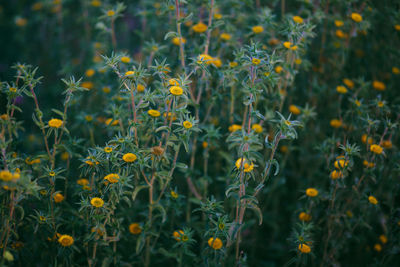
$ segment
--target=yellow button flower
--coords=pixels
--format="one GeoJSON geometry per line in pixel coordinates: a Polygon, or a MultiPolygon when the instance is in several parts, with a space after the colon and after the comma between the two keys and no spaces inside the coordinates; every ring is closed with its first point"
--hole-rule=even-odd
{"type": "Polygon", "coordinates": [[[183,94],[183,89],[181,87],[177,86],[171,86],[169,90],[171,94],[175,96],[179,96],[183,94]]]}
{"type": "Polygon", "coordinates": [[[374,153],[377,154],[381,154],[383,152],[383,148],[379,145],[375,144],[373,144],[370,146],[370,150],[374,153]]]}
{"type": "Polygon", "coordinates": [[[192,29],[197,33],[202,33],[206,31],[208,27],[202,22],[200,22],[192,26],[192,29]]]}
{"type": "Polygon", "coordinates": [[[264,28],[263,27],[258,25],[259,26],[253,26],[252,29],[253,33],[258,34],[263,32],[264,30],[264,28]]]}
{"type": "Polygon", "coordinates": [[[52,119],[48,122],[48,126],[52,127],[53,128],[58,128],[62,126],[63,122],[62,120],[58,119],[52,119]]]}
{"type": "Polygon", "coordinates": [[[311,251],[311,249],[308,245],[304,244],[300,244],[298,247],[298,249],[301,253],[306,254],[310,253],[311,251]]]}
{"type": "Polygon", "coordinates": [[[254,164],[250,162],[250,164],[248,163],[246,159],[240,158],[236,161],[235,165],[238,170],[240,170],[242,165],[242,160],[244,160],[243,165],[244,172],[251,172],[254,168],[254,164]]]}
{"type": "Polygon", "coordinates": [[[356,13],[352,13],[351,16],[352,20],[358,23],[362,21],[362,16],[360,14],[356,13]]]}
{"type": "Polygon", "coordinates": [[[208,243],[209,246],[215,250],[218,250],[222,248],[223,247],[223,243],[221,239],[219,238],[215,238],[211,237],[213,238],[209,238],[208,243]]]}
{"type": "Polygon", "coordinates": [[[157,110],[151,109],[149,111],[148,109],[148,114],[153,117],[158,117],[162,114],[157,110]]]}
{"type": "Polygon", "coordinates": [[[61,235],[58,240],[58,241],[62,246],[67,247],[71,246],[74,242],[74,240],[72,236],[68,235],[61,235]]]}
{"type": "Polygon", "coordinates": [[[192,128],[193,125],[192,124],[190,121],[184,121],[183,124],[184,128],[188,129],[192,128]]]}
{"type": "Polygon", "coordinates": [[[378,204],[378,201],[375,197],[371,195],[371,196],[368,197],[368,200],[371,204],[376,205],[378,204]]]}
{"type": "Polygon", "coordinates": [[[97,207],[95,208],[99,208],[103,206],[104,205],[104,201],[101,198],[95,197],[93,198],[92,198],[90,202],[92,206],[97,207]]]}
{"type": "Polygon", "coordinates": [[[135,154],[131,153],[128,153],[124,154],[122,158],[124,161],[129,163],[134,162],[137,158],[137,156],[135,154]]]}
{"type": "Polygon", "coordinates": [[[132,234],[137,235],[141,233],[142,231],[142,229],[140,225],[138,224],[140,223],[131,223],[129,226],[129,232],[132,234]]]}
{"type": "Polygon", "coordinates": [[[318,194],[319,193],[317,189],[313,188],[308,188],[306,191],[306,195],[310,197],[316,197],[318,194]]]}
{"type": "Polygon", "coordinates": [[[302,18],[299,16],[293,16],[292,18],[294,22],[298,23],[299,24],[303,23],[303,18],[302,18]]]}

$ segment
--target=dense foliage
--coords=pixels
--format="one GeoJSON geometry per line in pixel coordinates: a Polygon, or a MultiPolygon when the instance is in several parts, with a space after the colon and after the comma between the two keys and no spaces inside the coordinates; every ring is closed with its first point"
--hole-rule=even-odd
{"type": "Polygon", "coordinates": [[[400,173],[398,141],[400,66],[400,3],[395,1],[323,0],[254,0],[166,0],[118,1],[106,0],[20,0],[0,2],[0,187],[0,266],[11,266],[386,266],[400,265],[400,173]]]}

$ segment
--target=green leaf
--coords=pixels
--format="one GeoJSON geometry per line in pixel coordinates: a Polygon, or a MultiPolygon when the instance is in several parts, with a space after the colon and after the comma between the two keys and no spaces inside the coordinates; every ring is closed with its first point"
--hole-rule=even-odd
{"type": "Polygon", "coordinates": [[[132,199],[134,202],[137,195],[139,192],[140,191],[145,188],[147,188],[150,186],[146,185],[139,185],[141,186],[137,186],[133,192],[132,195],[132,199]]]}

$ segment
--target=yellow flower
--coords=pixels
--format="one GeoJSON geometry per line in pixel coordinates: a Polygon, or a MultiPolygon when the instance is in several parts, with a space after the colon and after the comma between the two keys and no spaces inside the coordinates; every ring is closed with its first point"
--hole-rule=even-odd
{"type": "Polygon", "coordinates": [[[123,56],[122,58],[121,56],[121,60],[120,58],[121,62],[125,63],[129,63],[131,60],[131,58],[127,56],[123,56]]]}
{"type": "Polygon", "coordinates": [[[365,161],[364,159],[363,164],[366,168],[372,168],[376,165],[372,162],[368,162],[366,159],[365,161]]]}
{"type": "Polygon", "coordinates": [[[148,114],[153,117],[158,117],[162,114],[157,110],[151,109],[149,111],[148,109],[148,114]]]}
{"type": "Polygon", "coordinates": [[[223,243],[221,239],[219,238],[215,238],[211,237],[213,238],[209,238],[208,243],[209,246],[215,250],[218,250],[222,248],[223,247],[223,243]]]}
{"type": "Polygon", "coordinates": [[[119,124],[119,120],[113,120],[113,118],[108,118],[105,122],[105,123],[107,126],[111,124],[111,126],[114,126],[119,124]]]}
{"type": "Polygon", "coordinates": [[[377,104],[379,108],[380,106],[380,108],[384,106],[384,102],[382,101],[378,101],[378,103],[377,104]]]}
{"type": "Polygon", "coordinates": [[[177,86],[173,86],[169,88],[169,92],[173,95],[175,96],[179,96],[183,94],[183,89],[181,87],[177,86]]]}
{"type": "Polygon", "coordinates": [[[202,54],[200,55],[199,55],[197,63],[199,64],[206,63],[208,65],[212,64],[213,63],[213,59],[210,55],[206,54],[202,54]]]}
{"type": "Polygon", "coordinates": [[[101,5],[101,1],[97,0],[93,0],[92,2],[91,0],[91,5],[94,7],[100,7],[101,5]]]}
{"type": "Polygon", "coordinates": [[[242,129],[242,126],[237,124],[232,124],[234,125],[229,126],[228,130],[230,131],[228,132],[234,132],[238,130],[242,129]]]}
{"type": "Polygon", "coordinates": [[[174,191],[171,191],[170,193],[172,198],[176,199],[180,196],[174,191]]]}
{"type": "Polygon", "coordinates": [[[103,206],[104,205],[104,201],[101,198],[95,197],[93,198],[92,198],[90,202],[92,206],[97,207],[95,208],[99,208],[103,206]]]}
{"type": "Polygon", "coordinates": [[[33,4],[31,8],[33,11],[37,11],[42,9],[43,5],[41,2],[37,2],[33,4]]]}
{"type": "Polygon", "coordinates": [[[393,146],[391,141],[389,140],[384,140],[383,142],[382,140],[381,146],[388,149],[392,148],[392,146],[393,146]]]}
{"type": "Polygon", "coordinates": [[[56,193],[53,197],[54,201],[57,203],[59,203],[63,201],[64,200],[64,196],[62,194],[58,193],[56,193]]]}
{"type": "Polygon", "coordinates": [[[289,106],[289,110],[292,114],[296,115],[299,115],[301,112],[301,110],[295,105],[291,105],[289,106]]]}
{"type": "Polygon", "coordinates": [[[372,85],[374,89],[381,91],[384,91],[386,88],[385,84],[383,82],[376,80],[374,81],[373,81],[372,85]]]}
{"type": "Polygon", "coordinates": [[[274,69],[277,74],[278,72],[278,74],[282,72],[283,68],[282,66],[276,66],[274,69]]]}
{"type": "Polygon", "coordinates": [[[230,62],[229,65],[229,67],[233,68],[239,65],[237,64],[239,63],[232,61],[234,62],[230,62]]]}
{"type": "Polygon", "coordinates": [[[348,88],[352,89],[354,86],[354,82],[352,80],[345,78],[344,77],[343,82],[348,88]]]}
{"type": "Polygon", "coordinates": [[[67,247],[71,246],[74,242],[74,240],[72,236],[68,235],[61,235],[58,240],[58,241],[62,246],[67,247]]]}
{"type": "Polygon", "coordinates": [[[334,22],[336,27],[342,27],[344,24],[344,22],[340,20],[335,20],[334,22]]]}
{"type": "Polygon", "coordinates": [[[111,17],[115,15],[115,11],[113,10],[109,10],[106,12],[107,16],[111,17]]]}
{"type": "Polygon", "coordinates": [[[371,204],[376,205],[378,204],[378,201],[375,197],[371,195],[371,196],[368,197],[368,200],[371,204]]]}
{"type": "MultiPolygon", "coordinates": [[[[246,159],[244,159],[243,166],[244,172],[251,172],[254,168],[254,164],[250,162],[250,165],[249,162],[248,164],[246,159]]],[[[240,170],[242,165],[242,162],[243,158],[239,158],[236,162],[235,165],[238,170],[240,170]]]]}
{"type": "Polygon", "coordinates": [[[208,142],[204,141],[202,142],[202,146],[205,150],[208,146],[208,142]]]}
{"type": "Polygon", "coordinates": [[[137,91],[139,92],[143,92],[145,90],[145,86],[141,84],[138,84],[137,87],[137,91]]]}
{"type": "Polygon", "coordinates": [[[132,234],[137,235],[141,233],[142,231],[142,229],[140,225],[138,224],[140,223],[131,223],[129,226],[129,232],[132,234]]]}
{"type": "Polygon", "coordinates": [[[183,238],[184,234],[183,230],[176,230],[178,231],[174,231],[173,234],[173,238],[177,241],[179,242],[182,241],[182,236],[183,238]]]}
{"type": "Polygon", "coordinates": [[[334,163],[335,168],[340,169],[344,168],[348,166],[349,161],[344,159],[343,157],[340,157],[336,159],[334,163]]]}
{"type": "Polygon", "coordinates": [[[381,245],[377,243],[377,244],[374,245],[374,249],[375,251],[380,252],[382,250],[382,246],[381,245]]]}
{"type": "Polygon", "coordinates": [[[381,154],[383,152],[383,148],[379,145],[375,144],[373,144],[370,146],[370,150],[374,153],[377,154],[381,154]]]}
{"type": "Polygon", "coordinates": [[[347,93],[347,88],[342,85],[340,85],[336,87],[336,91],[340,94],[344,94],[347,93]]]}
{"type": "Polygon", "coordinates": [[[214,66],[218,68],[222,66],[222,61],[218,58],[213,58],[212,61],[211,61],[214,66]]]}
{"type": "Polygon", "coordinates": [[[192,128],[193,125],[192,124],[190,121],[184,121],[183,124],[184,128],[188,129],[192,128]]]}
{"type": "Polygon", "coordinates": [[[7,182],[7,181],[11,181],[13,178],[13,176],[11,172],[7,170],[2,170],[4,171],[0,171],[0,180],[7,182]]]}
{"type": "Polygon", "coordinates": [[[228,41],[232,38],[231,34],[226,33],[222,33],[220,36],[221,39],[227,41],[228,41]]]}
{"type": "Polygon", "coordinates": [[[58,128],[62,126],[63,122],[62,120],[58,119],[51,119],[48,123],[49,126],[53,128],[58,128]]]}
{"type": "Polygon", "coordinates": [[[316,197],[318,194],[319,193],[317,189],[313,188],[308,188],[306,191],[306,195],[310,197],[316,197]]]}
{"type": "Polygon", "coordinates": [[[88,69],[87,71],[86,69],[85,75],[88,77],[90,77],[94,75],[95,74],[95,70],[93,69],[88,69]]]}
{"type": "Polygon", "coordinates": [[[81,83],[81,87],[85,88],[89,90],[93,89],[94,87],[94,86],[93,82],[87,81],[81,83]]]}
{"type": "Polygon", "coordinates": [[[379,238],[382,244],[386,244],[388,240],[386,236],[384,235],[380,235],[379,238]]]}
{"type": "MultiPolygon", "coordinates": [[[[392,73],[396,75],[400,74],[400,69],[396,67],[392,67],[392,73]]],[[[11,88],[10,89],[11,91],[11,88]]]]}
{"type": "Polygon", "coordinates": [[[131,153],[128,153],[124,154],[122,158],[124,161],[129,163],[134,162],[137,158],[137,156],[135,154],[131,153]]]}
{"type": "Polygon", "coordinates": [[[133,71],[127,71],[126,73],[125,71],[125,76],[130,76],[136,73],[133,71]]]}
{"type": "Polygon", "coordinates": [[[293,16],[292,18],[294,22],[298,23],[299,24],[303,23],[303,19],[299,16],[293,16]]]}
{"type": "Polygon", "coordinates": [[[394,25],[395,30],[400,31],[400,24],[395,24],[397,25],[394,25]]]}
{"type": "Polygon", "coordinates": [[[105,147],[104,150],[105,153],[111,153],[113,149],[110,147],[105,147]]]}
{"type": "Polygon", "coordinates": [[[302,61],[300,58],[296,58],[298,59],[295,59],[294,63],[297,65],[299,65],[303,62],[302,61]]]}
{"type": "Polygon", "coordinates": [[[362,21],[362,16],[360,14],[356,13],[352,13],[351,15],[351,19],[356,22],[357,22],[357,23],[362,21]]]}
{"type": "Polygon", "coordinates": [[[252,61],[253,64],[258,65],[261,63],[261,60],[257,58],[253,58],[252,61]]]}
{"type": "Polygon", "coordinates": [[[365,143],[368,141],[368,145],[369,143],[370,145],[374,142],[373,141],[372,137],[368,137],[367,134],[363,134],[361,138],[362,142],[365,143]]]}
{"type": "Polygon", "coordinates": [[[299,220],[306,222],[310,221],[311,219],[311,215],[308,214],[304,212],[301,212],[299,215],[299,220]]]}
{"type": "Polygon", "coordinates": [[[222,18],[222,14],[216,13],[214,15],[215,20],[216,19],[221,19],[222,18]]]}
{"type": "Polygon", "coordinates": [[[77,180],[77,184],[82,186],[89,185],[89,181],[87,179],[83,178],[77,180]]]}
{"type": "Polygon", "coordinates": [[[17,88],[13,87],[11,87],[10,86],[9,91],[14,93],[17,92],[17,88]]]}
{"type": "Polygon", "coordinates": [[[291,42],[287,41],[283,43],[283,46],[288,49],[290,49],[293,44],[291,42]]]}
{"type": "Polygon", "coordinates": [[[169,79],[168,83],[170,84],[168,85],[175,86],[179,86],[179,82],[175,79],[169,79]]]}
{"type": "Polygon", "coordinates": [[[175,45],[179,46],[181,43],[184,44],[186,43],[186,39],[182,37],[183,38],[175,37],[172,39],[172,43],[175,45]]]}
{"type": "Polygon", "coordinates": [[[106,180],[111,183],[116,183],[118,182],[120,178],[118,174],[114,173],[113,173],[106,175],[104,178],[104,180],[106,180]]]}
{"type": "Polygon", "coordinates": [[[54,171],[50,171],[49,174],[49,176],[54,177],[55,176],[55,172],[54,171]]]}
{"type": "Polygon", "coordinates": [[[335,180],[339,178],[343,178],[344,176],[342,172],[337,170],[333,170],[330,174],[331,179],[335,180]]]}
{"type": "Polygon", "coordinates": [[[253,26],[252,29],[253,33],[258,34],[263,32],[264,30],[265,29],[261,26],[259,25],[257,26],[253,26]]]}
{"type": "Polygon", "coordinates": [[[111,92],[111,88],[108,86],[104,86],[102,89],[103,92],[107,94],[111,92]]]}
{"type": "Polygon", "coordinates": [[[200,33],[202,33],[206,31],[208,27],[202,22],[200,22],[192,26],[192,28],[195,32],[200,33]]]}
{"type": "Polygon", "coordinates": [[[18,17],[15,21],[15,24],[20,27],[22,27],[26,26],[27,22],[27,19],[19,17],[19,19],[18,17]]]}
{"type": "Polygon", "coordinates": [[[339,29],[335,31],[335,35],[339,38],[345,38],[348,36],[341,30],[339,29]]]}
{"type": "Polygon", "coordinates": [[[308,245],[304,244],[299,244],[298,249],[301,253],[307,254],[311,252],[311,249],[308,245]]]}
{"type": "Polygon", "coordinates": [[[333,119],[330,121],[330,125],[334,128],[338,128],[342,126],[342,121],[337,119],[333,119]]]}
{"type": "Polygon", "coordinates": [[[259,124],[253,124],[252,126],[252,130],[253,130],[257,133],[262,133],[263,129],[261,125],[259,124]]]}

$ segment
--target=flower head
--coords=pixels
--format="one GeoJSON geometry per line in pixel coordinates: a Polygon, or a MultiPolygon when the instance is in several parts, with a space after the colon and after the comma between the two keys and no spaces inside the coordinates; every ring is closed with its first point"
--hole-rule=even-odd
{"type": "Polygon", "coordinates": [[[381,154],[383,152],[383,148],[379,145],[375,144],[373,144],[370,146],[370,150],[374,153],[377,154],[381,154]]]}
{"type": "Polygon", "coordinates": [[[157,110],[151,109],[149,111],[148,109],[148,114],[153,117],[158,117],[162,114],[157,110]]]}
{"type": "Polygon", "coordinates": [[[265,29],[261,26],[259,25],[257,26],[253,26],[252,29],[253,33],[258,34],[263,32],[264,30],[265,29]]]}
{"type": "Polygon", "coordinates": [[[74,240],[72,236],[68,235],[61,235],[58,240],[58,241],[62,246],[67,247],[71,246],[74,242],[74,240]]]}
{"type": "Polygon", "coordinates": [[[60,193],[56,193],[53,197],[55,203],[59,203],[63,201],[64,200],[64,196],[60,193]]]}
{"type": "Polygon", "coordinates": [[[210,237],[208,241],[208,245],[215,250],[218,250],[222,248],[223,247],[223,243],[221,239],[219,238],[210,237]]]}
{"type": "Polygon", "coordinates": [[[298,249],[301,253],[307,254],[311,252],[311,249],[308,245],[304,244],[299,244],[298,249]]]}
{"type": "Polygon", "coordinates": [[[303,18],[302,18],[299,16],[293,16],[292,18],[294,22],[298,23],[299,24],[303,23],[303,18]]]}
{"type": "Polygon", "coordinates": [[[378,204],[378,201],[375,197],[371,195],[371,196],[368,197],[368,200],[371,204],[376,205],[378,204]]]}
{"type": "Polygon", "coordinates": [[[138,224],[140,223],[131,223],[129,226],[129,232],[132,234],[137,235],[141,233],[142,231],[142,229],[140,225],[138,224]]]}
{"type": "Polygon", "coordinates": [[[192,123],[190,121],[184,121],[183,123],[183,127],[187,129],[193,128],[191,127],[193,126],[192,123]]]}
{"type": "Polygon", "coordinates": [[[169,90],[172,95],[179,96],[183,94],[183,89],[181,87],[177,86],[171,86],[169,90]]]}
{"type": "Polygon", "coordinates": [[[316,197],[318,194],[319,193],[317,189],[313,188],[308,188],[306,191],[306,195],[310,197],[316,197]]]}
{"type": "Polygon", "coordinates": [[[362,21],[362,16],[360,14],[356,13],[352,13],[351,15],[351,19],[356,22],[358,23],[362,21]]]}
{"type": "Polygon", "coordinates": [[[63,122],[62,120],[58,119],[51,119],[48,123],[49,127],[54,128],[58,128],[62,126],[63,122]]]}
{"type": "Polygon", "coordinates": [[[250,164],[248,163],[246,159],[242,158],[240,158],[236,161],[235,165],[238,170],[240,170],[243,164],[243,166],[244,172],[251,172],[254,168],[254,164],[250,162],[250,164]],[[242,162],[243,160],[243,163],[242,162]]]}
{"type": "Polygon", "coordinates": [[[137,156],[135,154],[131,153],[128,153],[124,154],[122,158],[124,161],[129,163],[134,162],[137,158],[137,156]]]}
{"type": "Polygon", "coordinates": [[[202,22],[200,22],[192,26],[192,29],[197,33],[202,33],[206,31],[208,27],[202,22]]]}
{"type": "Polygon", "coordinates": [[[95,208],[99,208],[103,206],[104,205],[104,201],[101,198],[95,197],[93,198],[92,198],[90,202],[92,206],[97,207],[95,208]]]}
{"type": "Polygon", "coordinates": [[[116,183],[118,182],[120,178],[118,174],[114,173],[113,173],[106,175],[104,178],[104,180],[106,180],[111,183],[116,183]]]}

